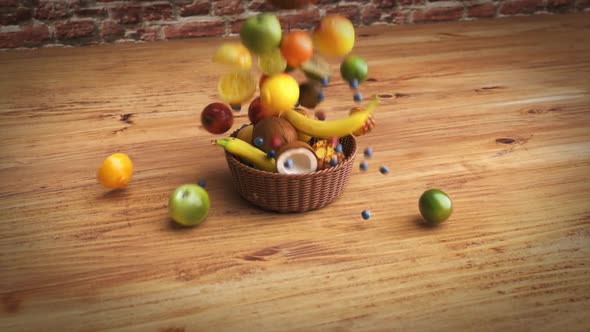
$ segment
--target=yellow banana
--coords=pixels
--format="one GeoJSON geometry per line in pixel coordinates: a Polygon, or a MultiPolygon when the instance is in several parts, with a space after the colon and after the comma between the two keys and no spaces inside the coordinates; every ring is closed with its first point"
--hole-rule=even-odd
{"type": "Polygon", "coordinates": [[[223,147],[232,154],[242,158],[252,163],[256,168],[270,172],[276,172],[276,162],[274,158],[269,158],[266,153],[243,140],[231,137],[213,140],[212,143],[223,147]]]}
{"type": "Polygon", "coordinates": [[[294,110],[289,110],[284,114],[284,118],[288,121],[299,131],[316,138],[327,139],[336,136],[341,137],[349,135],[361,128],[371,113],[376,107],[379,101],[378,97],[374,97],[369,104],[364,110],[352,114],[345,118],[328,121],[322,121],[309,118],[306,117],[294,110]]]}

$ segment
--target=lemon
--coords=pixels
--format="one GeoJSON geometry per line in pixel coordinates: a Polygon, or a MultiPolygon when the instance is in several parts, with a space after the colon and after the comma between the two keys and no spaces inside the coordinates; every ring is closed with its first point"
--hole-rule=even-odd
{"type": "Polygon", "coordinates": [[[218,48],[213,57],[213,62],[230,66],[231,67],[243,69],[250,69],[252,64],[252,59],[251,55],[249,51],[245,46],[240,43],[227,42],[223,44],[218,48]]]}
{"type": "Polygon", "coordinates": [[[236,70],[223,75],[218,82],[218,94],[222,100],[230,104],[240,104],[251,98],[255,93],[258,81],[256,76],[250,70],[236,70]]]}
{"type": "Polygon", "coordinates": [[[258,60],[258,65],[261,71],[265,74],[270,76],[284,72],[287,66],[287,63],[282,54],[279,48],[277,48],[272,51],[259,55],[258,60]]]}
{"type": "Polygon", "coordinates": [[[299,84],[291,75],[284,73],[271,76],[265,80],[260,91],[261,105],[273,115],[278,115],[282,112],[290,110],[297,104],[299,97],[299,84]]]}

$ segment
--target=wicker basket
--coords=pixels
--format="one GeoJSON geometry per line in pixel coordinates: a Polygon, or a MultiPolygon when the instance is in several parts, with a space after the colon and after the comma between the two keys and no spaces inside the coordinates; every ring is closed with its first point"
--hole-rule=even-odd
{"type": "Polygon", "coordinates": [[[348,181],[356,154],[356,143],[355,138],[351,135],[340,139],[346,158],[344,162],[334,167],[311,173],[292,175],[273,173],[255,169],[244,164],[231,154],[225,151],[226,159],[232,175],[233,183],[242,197],[253,204],[263,209],[285,213],[290,212],[303,212],[321,208],[332,202],[341,195],[348,181]]]}

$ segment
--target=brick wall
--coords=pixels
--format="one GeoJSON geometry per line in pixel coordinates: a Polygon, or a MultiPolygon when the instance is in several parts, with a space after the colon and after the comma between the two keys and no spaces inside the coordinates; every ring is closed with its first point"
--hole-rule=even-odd
{"type": "Polygon", "coordinates": [[[107,0],[0,0],[0,49],[66,45],[84,45],[108,42],[146,41],[236,34],[245,18],[258,12],[273,11],[279,16],[284,27],[308,29],[314,26],[326,13],[339,13],[348,17],[357,25],[368,25],[379,23],[396,25],[456,20],[468,20],[517,15],[529,15],[543,13],[561,13],[590,10],[590,0],[452,0],[448,1],[430,0],[359,0],[355,1],[319,0],[303,9],[297,11],[289,10],[278,11],[263,0],[248,1],[238,0],[207,1],[199,0],[135,0],[129,1],[107,0]]]}

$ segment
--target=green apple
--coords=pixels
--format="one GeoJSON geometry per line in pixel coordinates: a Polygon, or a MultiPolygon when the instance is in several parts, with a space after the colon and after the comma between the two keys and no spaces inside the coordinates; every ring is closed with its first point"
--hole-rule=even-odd
{"type": "Polygon", "coordinates": [[[267,13],[263,13],[248,18],[242,25],[240,32],[240,38],[242,43],[254,54],[262,54],[267,53],[279,47],[282,36],[282,32],[280,23],[278,19],[275,15],[267,13]]]}
{"type": "Polygon", "coordinates": [[[194,226],[200,224],[207,217],[210,205],[209,195],[205,189],[195,184],[186,184],[176,188],[170,197],[168,207],[170,215],[174,221],[183,226],[194,226]]]}

